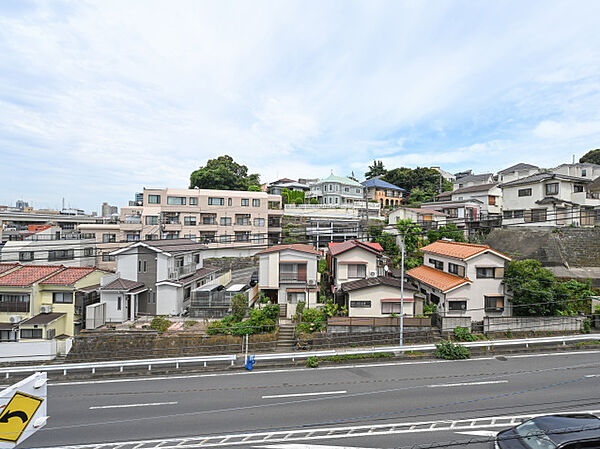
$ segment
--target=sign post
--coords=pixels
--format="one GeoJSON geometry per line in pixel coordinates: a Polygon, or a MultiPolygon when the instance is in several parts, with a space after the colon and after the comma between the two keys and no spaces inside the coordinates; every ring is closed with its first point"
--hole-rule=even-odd
{"type": "Polygon", "coordinates": [[[46,424],[47,418],[47,373],[37,373],[0,392],[0,449],[13,448],[30,436],[46,424]]]}

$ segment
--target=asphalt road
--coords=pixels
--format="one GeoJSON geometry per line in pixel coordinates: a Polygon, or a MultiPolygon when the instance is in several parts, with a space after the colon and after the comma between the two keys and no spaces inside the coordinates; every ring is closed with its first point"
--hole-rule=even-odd
{"type": "MultiPolygon", "coordinates": [[[[155,439],[169,446],[168,438],[203,436],[204,442],[227,447],[264,447],[294,449],[409,447],[413,445],[486,438],[488,434],[507,426],[501,422],[496,427],[481,418],[585,410],[600,410],[600,350],[580,353],[538,354],[493,357],[463,361],[421,361],[300,369],[261,370],[259,366],[252,372],[231,372],[136,379],[66,383],[50,382],[48,405],[50,420],[46,427],[25,442],[21,447],[36,447],[74,445],[155,439]],[[238,438],[223,439],[223,435],[253,433],[249,442],[237,445],[238,438]],[[470,428],[456,430],[457,423],[452,421],[473,419],[465,424],[470,428]],[[334,430],[322,433],[322,427],[334,430]]],[[[494,447],[489,443],[474,443],[455,447],[494,447]]]]}

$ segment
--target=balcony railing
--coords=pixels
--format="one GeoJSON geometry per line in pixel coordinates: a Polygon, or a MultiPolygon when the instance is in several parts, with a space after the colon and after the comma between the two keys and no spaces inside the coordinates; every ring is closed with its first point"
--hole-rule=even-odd
{"type": "Polygon", "coordinates": [[[169,279],[176,280],[186,277],[196,272],[196,264],[188,264],[178,267],[173,270],[169,271],[169,279]]]}
{"type": "Polygon", "coordinates": [[[298,277],[298,273],[281,273],[280,271],[279,278],[280,282],[299,282],[303,283],[307,281],[304,279],[299,279],[298,277]]]}

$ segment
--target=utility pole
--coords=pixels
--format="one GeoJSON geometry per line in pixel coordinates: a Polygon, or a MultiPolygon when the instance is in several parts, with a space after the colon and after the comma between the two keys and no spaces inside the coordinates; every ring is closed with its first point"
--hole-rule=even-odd
{"type": "Polygon", "coordinates": [[[406,233],[402,233],[401,236],[401,298],[400,305],[401,303],[400,318],[400,333],[399,344],[401,348],[403,345],[403,338],[404,316],[403,310],[404,294],[404,270],[405,248],[405,241],[406,233]]]}

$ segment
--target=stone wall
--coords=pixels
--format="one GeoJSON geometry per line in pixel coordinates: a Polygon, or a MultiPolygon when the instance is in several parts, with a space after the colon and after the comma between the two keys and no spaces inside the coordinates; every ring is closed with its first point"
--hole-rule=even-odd
{"type": "Polygon", "coordinates": [[[576,331],[580,331],[585,317],[579,316],[565,316],[561,317],[499,317],[495,318],[489,317],[484,318],[484,333],[503,332],[510,330],[512,332],[545,332],[549,331],[553,332],[576,331]]]}
{"type": "Polygon", "coordinates": [[[258,259],[254,257],[225,257],[221,258],[210,258],[204,259],[204,264],[208,266],[217,267],[225,271],[229,270],[234,271],[247,268],[254,267],[258,268],[258,259]]]}
{"type": "MultiPolygon", "coordinates": [[[[382,345],[395,346],[399,345],[399,339],[400,335],[397,327],[395,328],[381,328],[376,332],[344,332],[304,334],[297,336],[297,349],[323,350],[344,347],[365,347],[382,345]]],[[[439,335],[429,327],[425,328],[411,327],[413,328],[405,328],[403,339],[405,344],[431,343],[439,340],[439,335]]]]}
{"type": "MultiPolygon", "coordinates": [[[[212,354],[233,354],[242,352],[242,337],[221,335],[209,336],[200,334],[141,331],[130,331],[128,332],[83,332],[73,339],[73,346],[67,358],[69,362],[136,359],[196,356],[212,354]]],[[[275,351],[278,336],[277,332],[272,334],[264,334],[250,335],[250,351],[275,351]]]]}

